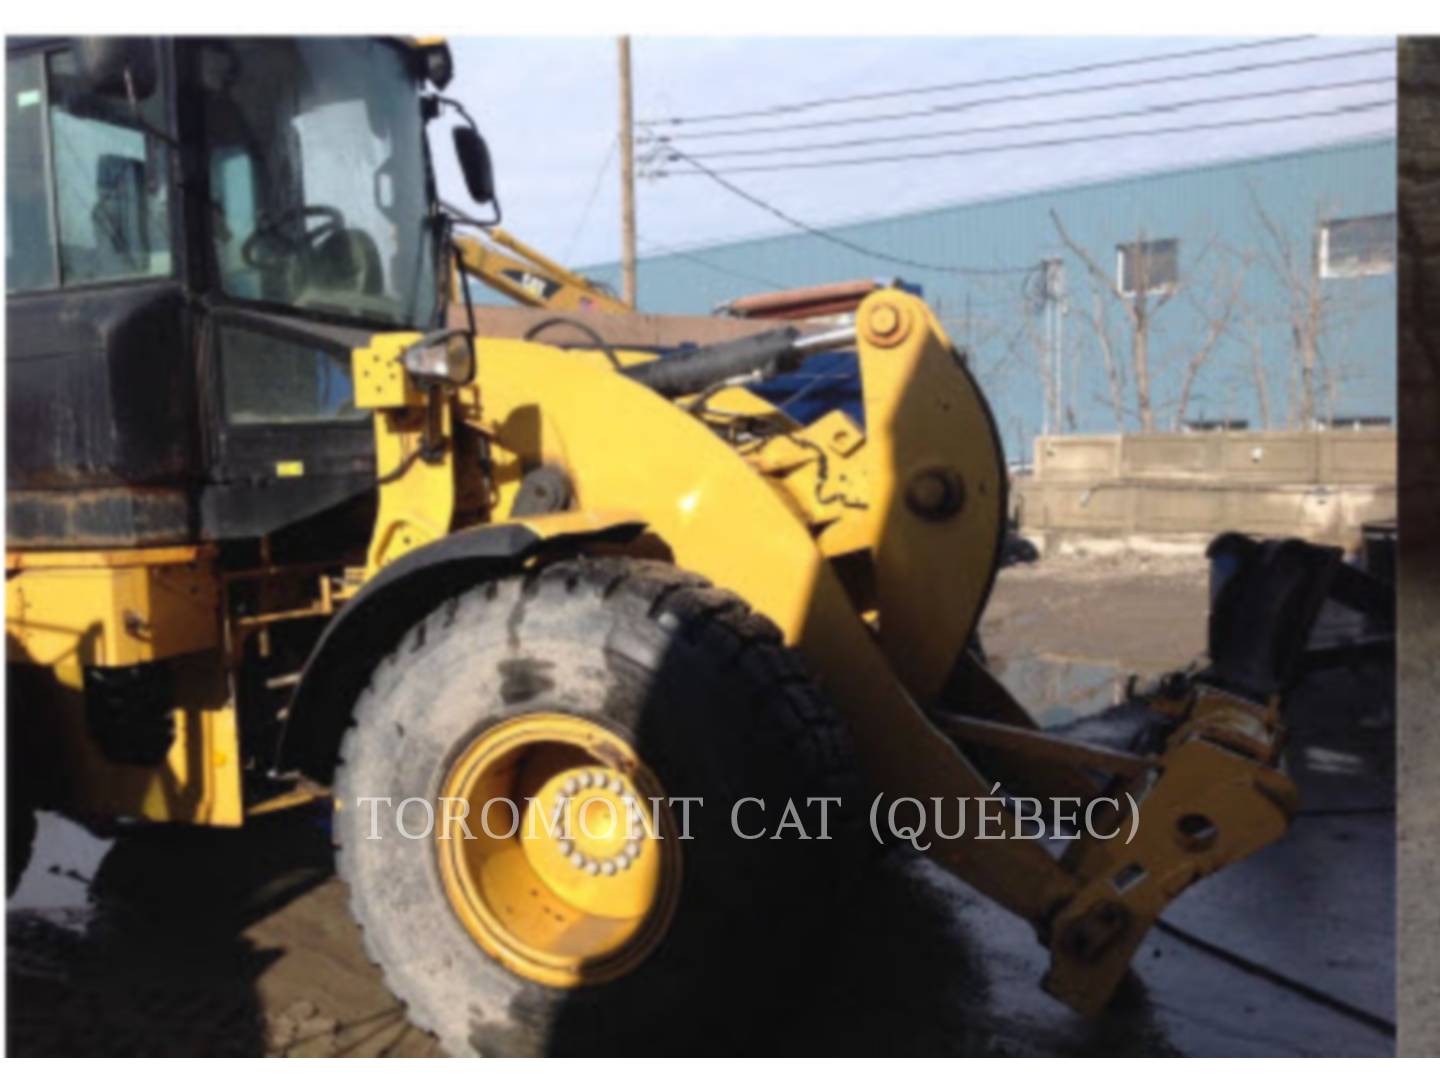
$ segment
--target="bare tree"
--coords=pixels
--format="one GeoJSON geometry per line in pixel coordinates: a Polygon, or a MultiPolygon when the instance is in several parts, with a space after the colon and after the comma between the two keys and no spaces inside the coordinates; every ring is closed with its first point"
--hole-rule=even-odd
{"type": "Polygon", "coordinates": [[[1252,184],[1248,190],[1261,241],[1258,258],[1281,286],[1282,297],[1269,321],[1283,326],[1290,343],[1286,409],[1286,426],[1311,428],[1321,421],[1332,422],[1344,383],[1370,376],[1372,366],[1345,358],[1360,313],[1389,299],[1363,288],[1328,289],[1321,253],[1321,239],[1330,219],[1329,208],[1321,204],[1295,236],[1267,209],[1252,184]]]}
{"type": "Polygon", "coordinates": [[[1145,240],[1143,230],[1135,248],[1140,257],[1134,259],[1132,288],[1129,292],[1081,245],[1070,236],[1057,213],[1052,208],[1050,215],[1062,242],[1084,265],[1094,286],[1102,288],[1114,298],[1129,320],[1131,344],[1130,357],[1137,409],[1142,430],[1149,432],[1155,430],[1155,415],[1151,387],[1150,345],[1151,331],[1154,318],[1180,291],[1178,282],[1172,287],[1156,290],[1151,289],[1149,260],[1143,256],[1145,240]]]}
{"type": "Polygon", "coordinates": [[[1187,290],[1192,306],[1204,324],[1205,329],[1185,364],[1172,427],[1177,431],[1183,428],[1195,381],[1201,370],[1211,358],[1217,345],[1230,330],[1242,293],[1248,267],[1243,261],[1237,272],[1222,267],[1207,293],[1221,297],[1218,304],[1211,308],[1191,290],[1187,290]]]}
{"type": "Polygon", "coordinates": [[[1011,312],[1012,302],[1009,296],[996,298],[983,296],[978,304],[968,297],[962,308],[952,314],[942,298],[934,300],[934,311],[939,321],[956,344],[965,349],[977,375],[988,385],[1008,378],[1010,368],[1027,359],[1017,345],[1017,339],[1024,331],[1017,331],[1011,312]],[[998,308],[1003,310],[997,314],[986,314],[998,308]]]}
{"type": "Polygon", "coordinates": [[[1039,318],[1044,309],[1043,300],[1033,295],[1028,282],[1021,296],[1019,318],[1020,333],[1025,343],[1025,355],[1039,375],[1044,395],[1044,422],[1042,430],[1047,430],[1052,419],[1058,420],[1058,403],[1062,397],[1061,372],[1053,368],[1048,355],[1046,337],[1039,318]]]}
{"type": "Polygon", "coordinates": [[[1272,417],[1269,380],[1264,361],[1264,341],[1261,326],[1252,307],[1246,303],[1240,310],[1239,321],[1249,356],[1249,377],[1253,382],[1262,430],[1272,427],[1272,417]]]}
{"type": "Polygon", "coordinates": [[[1105,371],[1111,408],[1121,428],[1127,414],[1125,369],[1111,335],[1108,318],[1110,302],[1119,307],[1129,325],[1129,365],[1135,409],[1141,431],[1156,431],[1161,410],[1172,410],[1170,427],[1182,428],[1199,377],[1228,333],[1239,309],[1249,260],[1242,257],[1238,270],[1227,263],[1217,265],[1212,256],[1217,247],[1214,235],[1205,241],[1189,264],[1191,269],[1162,284],[1151,280],[1154,269],[1142,229],[1125,267],[1123,282],[1069,234],[1058,214],[1052,208],[1051,217],[1062,243],[1085,267],[1090,288],[1090,309],[1081,314],[1088,324],[1105,371]],[[1162,309],[1183,295],[1203,326],[1198,340],[1184,343],[1178,354],[1156,355],[1156,317],[1162,309]],[[1157,373],[1179,366],[1179,395],[1167,402],[1157,401],[1154,387],[1157,373]]]}
{"type": "MultiPolygon", "coordinates": [[[[1286,419],[1292,427],[1311,428],[1316,420],[1316,371],[1320,356],[1321,339],[1325,329],[1326,309],[1319,256],[1312,242],[1303,257],[1289,234],[1269,215],[1252,185],[1249,191],[1252,207],[1267,242],[1262,247],[1260,256],[1285,288],[1285,317],[1291,337],[1291,382],[1298,396],[1293,393],[1286,419]]],[[[1324,215],[1317,214],[1316,228],[1321,227],[1324,215]]]]}
{"type": "Polygon", "coordinates": [[[1082,316],[1090,327],[1102,364],[1108,389],[1108,402],[1113,412],[1117,430],[1124,430],[1126,420],[1125,383],[1123,370],[1117,360],[1109,326],[1108,311],[1102,295],[1092,284],[1090,288],[1090,306],[1088,310],[1081,309],[1082,316]]]}

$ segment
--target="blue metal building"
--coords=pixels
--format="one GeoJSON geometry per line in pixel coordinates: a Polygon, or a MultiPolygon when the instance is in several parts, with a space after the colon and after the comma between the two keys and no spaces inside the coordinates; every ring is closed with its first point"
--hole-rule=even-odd
{"type": "MultiPolygon", "coordinates": [[[[740,294],[854,278],[900,278],[919,286],[957,344],[966,347],[997,414],[1012,459],[1023,458],[1031,437],[1042,432],[1138,430],[1144,427],[1135,358],[1134,312],[1143,305],[1150,322],[1145,337],[1152,430],[1223,424],[1269,427],[1390,422],[1395,414],[1395,141],[1384,138],[1021,194],[828,228],[837,237],[899,260],[862,255],[822,238],[795,232],[643,258],[637,274],[641,307],[660,313],[702,313],[740,294]]],[[[586,274],[619,287],[617,264],[586,268],[586,274]]]]}

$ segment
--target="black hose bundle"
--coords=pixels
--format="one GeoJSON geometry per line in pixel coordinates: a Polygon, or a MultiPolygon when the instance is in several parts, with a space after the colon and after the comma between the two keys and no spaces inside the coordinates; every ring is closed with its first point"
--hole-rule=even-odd
{"type": "Polygon", "coordinates": [[[697,393],[731,379],[764,378],[798,365],[804,355],[794,347],[799,334],[794,327],[783,327],[747,337],[686,350],[655,360],[629,366],[622,373],[667,398],[677,398],[697,393]]]}

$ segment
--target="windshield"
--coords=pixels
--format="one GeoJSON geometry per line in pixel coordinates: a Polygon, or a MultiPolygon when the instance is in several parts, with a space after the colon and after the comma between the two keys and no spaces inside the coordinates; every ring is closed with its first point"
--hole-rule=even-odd
{"type": "Polygon", "coordinates": [[[202,44],[200,70],[205,93],[205,122],[212,209],[212,240],[222,291],[229,296],[400,326],[421,325],[429,316],[435,299],[422,124],[416,86],[400,49],[380,41],[357,39],[232,39],[202,44]]]}

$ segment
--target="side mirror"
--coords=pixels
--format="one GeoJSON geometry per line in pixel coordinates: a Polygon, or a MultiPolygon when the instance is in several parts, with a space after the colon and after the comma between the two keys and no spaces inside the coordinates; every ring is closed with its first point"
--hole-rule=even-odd
{"type": "Polygon", "coordinates": [[[129,97],[139,101],[150,97],[158,85],[159,67],[155,39],[143,37],[82,37],[75,40],[74,52],[80,75],[91,91],[98,94],[129,97]]]}
{"type": "Polygon", "coordinates": [[[478,204],[494,203],[496,197],[492,165],[488,148],[482,136],[473,127],[463,126],[454,129],[453,136],[456,153],[469,194],[478,204]]]}

